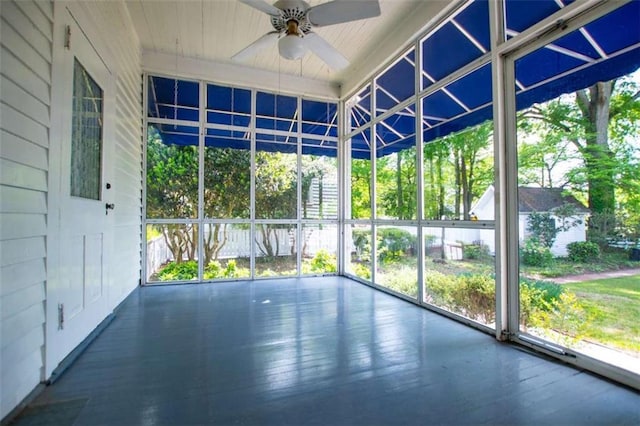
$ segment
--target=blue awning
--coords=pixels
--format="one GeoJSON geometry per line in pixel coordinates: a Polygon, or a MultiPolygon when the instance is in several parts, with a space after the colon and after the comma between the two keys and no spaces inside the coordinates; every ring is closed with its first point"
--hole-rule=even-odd
{"type": "MultiPolygon", "coordinates": [[[[634,0],[595,21],[516,61],[516,105],[519,110],[589,86],[599,81],[608,81],[628,74],[640,68],[640,0],[634,0]]],[[[421,90],[426,89],[466,65],[483,56],[490,50],[488,1],[476,0],[468,3],[435,31],[421,40],[422,58],[420,65],[415,63],[415,52],[411,49],[375,79],[373,86],[367,85],[346,104],[350,114],[349,123],[353,129],[360,128],[415,95],[415,71],[419,69],[421,90]],[[372,112],[372,89],[376,96],[376,110],[372,112]]],[[[256,132],[257,148],[266,151],[295,152],[300,129],[303,153],[337,156],[337,104],[329,102],[301,100],[301,111],[296,97],[256,92],[256,132]]],[[[485,63],[478,68],[421,99],[423,139],[425,143],[483,122],[492,118],[492,89],[491,64],[485,63]]],[[[250,147],[251,92],[246,89],[207,84],[205,99],[206,121],[205,143],[209,146],[232,147],[243,149],[250,147]]],[[[198,144],[197,129],[199,117],[199,84],[195,82],[158,77],[149,77],[148,117],[193,122],[196,130],[195,136],[189,126],[157,125],[166,142],[181,144],[198,144]]],[[[379,157],[413,146],[415,142],[415,108],[413,104],[396,112],[376,125],[376,149],[379,157]]],[[[566,0],[505,0],[506,37],[512,38],[571,2],[566,0]]],[[[357,158],[369,158],[372,144],[369,130],[352,137],[352,154],[357,158]]]]}

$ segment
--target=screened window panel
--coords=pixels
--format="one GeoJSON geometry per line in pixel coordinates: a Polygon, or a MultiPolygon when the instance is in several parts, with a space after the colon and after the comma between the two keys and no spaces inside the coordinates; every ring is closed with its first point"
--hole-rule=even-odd
{"type": "Polygon", "coordinates": [[[351,130],[354,130],[370,122],[371,122],[371,85],[367,85],[356,95],[351,98],[347,103],[349,119],[351,130]]]}
{"type": "Polygon", "coordinates": [[[376,115],[381,115],[415,94],[415,50],[413,47],[380,76],[376,80],[376,115]]]}
{"type": "Polygon", "coordinates": [[[103,129],[103,91],[76,58],[74,65],[71,154],[70,191],[71,196],[96,200],[100,199],[103,129]]]}
{"type": "Polygon", "coordinates": [[[174,120],[193,121],[199,121],[199,83],[194,81],[190,81],[159,77],[155,76],[149,76],[148,85],[148,106],[147,111],[148,117],[174,120]]]}

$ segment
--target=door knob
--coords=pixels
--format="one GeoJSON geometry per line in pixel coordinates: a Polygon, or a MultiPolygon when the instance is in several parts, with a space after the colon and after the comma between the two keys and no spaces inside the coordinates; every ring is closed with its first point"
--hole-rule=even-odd
{"type": "Polygon", "coordinates": [[[109,210],[113,210],[115,208],[115,204],[113,203],[106,203],[105,206],[106,212],[105,212],[107,215],[109,210]]]}

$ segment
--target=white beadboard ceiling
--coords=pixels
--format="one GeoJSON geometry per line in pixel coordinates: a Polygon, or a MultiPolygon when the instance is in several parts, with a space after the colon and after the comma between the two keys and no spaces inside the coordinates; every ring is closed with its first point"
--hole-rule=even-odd
{"type": "MultiPolygon", "coordinates": [[[[267,32],[272,30],[269,16],[235,0],[185,0],[169,1],[147,0],[125,0],[145,54],[155,53],[168,55],[178,63],[182,57],[222,64],[237,64],[230,61],[231,56],[267,32]]],[[[439,3],[441,7],[448,2],[441,0],[430,2],[420,0],[380,0],[381,15],[375,18],[313,29],[341,52],[351,63],[349,67],[339,72],[334,72],[313,54],[307,53],[301,60],[291,61],[280,58],[276,44],[241,65],[251,68],[276,73],[281,76],[292,75],[306,79],[320,80],[335,85],[340,85],[383,44],[389,41],[389,36],[409,21],[416,25],[415,13],[424,9],[425,3],[439,3]]],[[[311,7],[327,0],[306,0],[311,7]]],[[[434,16],[430,16],[417,22],[424,23],[434,16]]],[[[167,69],[171,69],[171,64],[167,64],[167,69]]]]}

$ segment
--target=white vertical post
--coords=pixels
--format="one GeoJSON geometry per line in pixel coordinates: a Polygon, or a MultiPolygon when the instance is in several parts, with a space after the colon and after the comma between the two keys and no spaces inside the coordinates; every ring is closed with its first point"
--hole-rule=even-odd
{"type": "Polygon", "coordinates": [[[371,212],[370,216],[371,230],[371,282],[375,284],[376,280],[377,262],[377,256],[376,235],[377,229],[376,225],[377,217],[376,205],[377,191],[377,174],[376,161],[377,155],[376,151],[377,145],[377,125],[374,119],[376,115],[376,90],[377,84],[375,79],[372,79],[370,84],[371,90],[371,116],[372,122],[370,130],[370,150],[371,178],[370,182],[371,188],[371,196],[370,205],[371,212]]]}
{"type": "Polygon", "coordinates": [[[204,263],[204,211],[204,179],[205,135],[205,129],[206,113],[205,109],[206,101],[206,94],[207,84],[203,81],[199,81],[199,146],[198,153],[199,157],[198,186],[198,221],[197,219],[198,233],[197,251],[198,257],[198,281],[202,283],[205,266],[204,263]]]}
{"type": "Polygon", "coordinates": [[[296,97],[297,103],[297,130],[296,134],[297,148],[297,201],[296,240],[296,253],[297,275],[299,277],[302,273],[302,252],[304,234],[302,230],[302,215],[303,211],[302,206],[302,130],[302,98],[298,96],[296,97]]]}
{"type": "Polygon", "coordinates": [[[251,116],[249,125],[250,139],[251,137],[250,148],[250,162],[251,166],[250,179],[250,256],[250,278],[255,280],[255,258],[256,254],[255,245],[256,225],[255,221],[256,215],[255,183],[256,173],[256,112],[257,92],[255,88],[251,88],[251,116]]]}
{"type": "Polygon", "coordinates": [[[346,128],[349,118],[347,115],[346,101],[341,99],[338,103],[338,142],[337,152],[338,176],[338,273],[340,275],[344,275],[346,271],[347,256],[349,255],[347,248],[347,232],[345,220],[350,210],[350,186],[347,181],[350,177],[348,165],[350,160],[350,142],[345,139],[347,133],[346,128]]]}
{"type": "Polygon", "coordinates": [[[414,99],[415,101],[415,127],[416,165],[416,174],[417,189],[416,200],[417,204],[416,209],[416,217],[418,225],[417,234],[418,245],[417,248],[417,263],[418,303],[424,302],[424,280],[425,276],[424,269],[424,240],[422,222],[424,211],[424,202],[423,198],[424,194],[423,187],[424,183],[423,168],[423,143],[422,120],[422,105],[421,100],[418,96],[420,91],[422,75],[422,55],[420,38],[414,42],[415,67],[414,65],[415,87],[414,99]]]}
{"type": "Polygon", "coordinates": [[[517,156],[515,152],[515,80],[513,74],[513,64],[498,52],[498,48],[505,40],[504,1],[489,1],[491,40],[493,109],[494,131],[495,207],[496,288],[496,339],[507,339],[514,330],[513,318],[515,313],[515,326],[517,330],[518,302],[517,289],[518,281],[517,191],[517,156]],[[514,218],[516,229],[512,229],[514,218]]]}
{"type": "Polygon", "coordinates": [[[148,134],[148,124],[147,120],[148,114],[148,82],[149,76],[145,73],[143,76],[143,91],[142,95],[143,101],[143,131],[142,133],[144,138],[142,146],[142,210],[141,233],[142,237],[141,244],[141,253],[142,257],[141,266],[141,284],[145,284],[148,282],[147,259],[147,226],[146,222],[147,218],[146,182],[147,176],[147,156],[148,134]]]}

